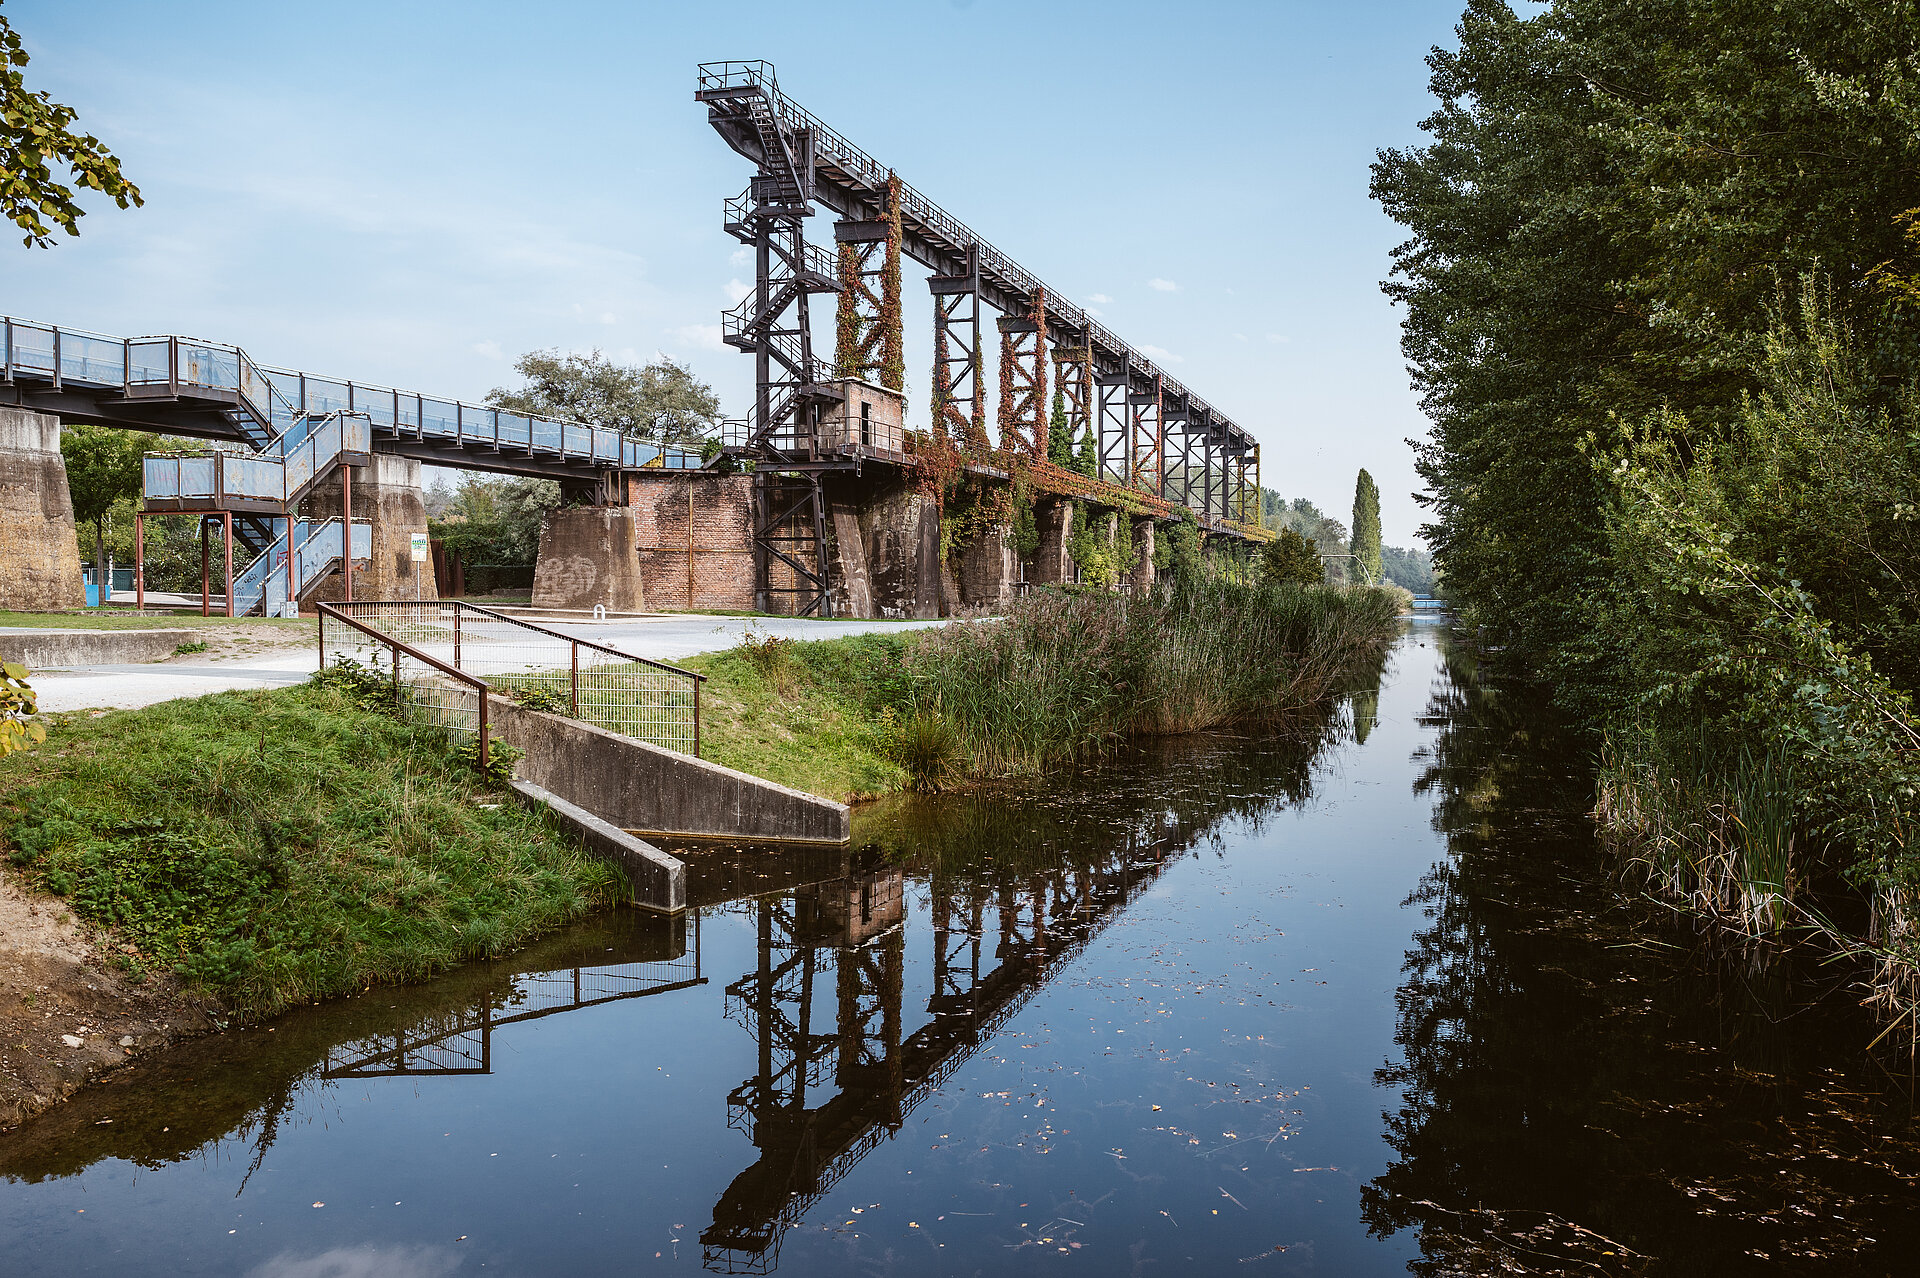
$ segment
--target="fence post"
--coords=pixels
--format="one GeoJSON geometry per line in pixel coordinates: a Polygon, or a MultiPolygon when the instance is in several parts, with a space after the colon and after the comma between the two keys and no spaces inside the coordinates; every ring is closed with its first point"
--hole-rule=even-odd
{"type": "Polygon", "coordinates": [[[477,692],[479,703],[479,759],[481,771],[485,774],[490,766],[490,750],[488,708],[488,689],[483,685],[477,692]]]}
{"type": "Polygon", "coordinates": [[[456,600],[453,604],[453,665],[456,670],[460,668],[461,656],[461,604],[456,600]]]}
{"type": "MultiPolygon", "coordinates": [[[[326,618],[323,610],[317,613],[318,629],[318,669],[325,669],[325,632],[326,618]]],[[[203,518],[202,525],[203,568],[203,616],[206,612],[205,598],[206,590],[206,525],[203,518]]]]}
{"type": "Polygon", "coordinates": [[[571,668],[570,716],[578,720],[578,681],[579,675],[578,642],[570,642],[571,668]]]}
{"type": "Polygon", "coordinates": [[[696,758],[701,758],[700,727],[700,696],[701,680],[697,678],[694,681],[694,692],[693,703],[694,707],[693,724],[694,748],[693,752],[696,758]]]}
{"type": "Polygon", "coordinates": [[[396,643],[391,648],[391,670],[392,688],[395,708],[398,712],[402,707],[400,668],[401,651],[396,643]]]}

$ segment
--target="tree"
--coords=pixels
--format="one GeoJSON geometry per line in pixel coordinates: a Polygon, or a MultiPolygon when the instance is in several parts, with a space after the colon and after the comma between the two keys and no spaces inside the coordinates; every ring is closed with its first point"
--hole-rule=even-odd
{"type": "Polygon", "coordinates": [[[429,519],[431,534],[443,542],[447,550],[471,564],[528,565],[536,562],[542,525],[547,513],[561,503],[559,484],[545,480],[466,475],[457,489],[445,495],[440,514],[429,519]]]}
{"type": "Polygon", "coordinates": [[[1065,469],[1074,469],[1075,450],[1067,416],[1063,391],[1056,387],[1053,394],[1049,425],[1048,446],[1048,461],[1065,469]]]}
{"type": "Polygon", "coordinates": [[[1095,433],[1090,423],[1083,434],[1074,458],[1074,464],[1072,468],[1088,478],[1100,478],[1098,448],[1095,433]]]}
{"type": "Polygon", "coordinates": [[[114,503],[139,496],[143,485],[143,456],[154,442],[150,436],[120,429],[83,424],[64,425],[61,434],[61,445],[76,522],[93,524],[95,535],[95,577],[101,584],[101,601],[110,598],[111,586],[105,551],[108,519],[114,503]]]}
{"type": "Polygon", "coordinates": [[[1378,488],[1366,469],[1362,468],[1358,473],[1354,499],[1351,544],[1350,577],[1356,584],[1375,585],[1380,578],[1382,554],[1378,488]]]}
{"type": "Polygon", "coordinates": [[[596,350],[587,355],[560,355],[556,350],[538,350],[522,355],[514,367],[528,382],[518,390],[495,388],[486,396],[488,405],[515,412],[584,422],[617,430],[633,438],[657,445],[698,445],[705,436],[711,435],[721,415],[718,397],[686,367],[664,357],[640,367],[618,365],[596,350]]]}
{"type": "Polygon", "coordinates": [[[1292,528],[1283,528],[1275,539],[1262,547],[1260,558],[1261,572],[1269,579],[1281,582],[1292,582],[1303,585],[1321,585],[1325,579],[1325,566],[1313,544],[1292,528]]]}
{"type": "Polygon", "coordinates": [[[120,161],[95,137],[73,131],[74,110],[53,102],[45,92],[32,93],[25,86],[22,72],[30,60],[7,19],[0,15],[0,156],[5,156],[0,176],[0,211],[23,232],[23,243],[30,247],[51,247],[56,227],[75,237],[84,211],[77,203],[75,189],[54,177],[54,166],[66,166],[74,186],[95,190],[113,199],[121,209],[144,203],[138,188],[121,174],[120,161]]]}

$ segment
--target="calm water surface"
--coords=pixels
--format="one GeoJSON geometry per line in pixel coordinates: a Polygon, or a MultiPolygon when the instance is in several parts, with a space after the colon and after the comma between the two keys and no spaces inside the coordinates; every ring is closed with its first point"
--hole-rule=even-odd
{"type": "Polygon", "coordinates": [[[0,1273],[13,1274],[443,1275],[667,1272],[822,1273],[1906,1273],[1920,1248],[1920,1158],[1903,1065],[1864,1050],[1876,1031],[1836,973],[1716,947],[1656,908],[1621,902],[1603,878],[1581,819],[1583,768],[1532,710],[1416,623],[1381,673],[1332,718],[1280,735],[1218,736],[1157,746],[1056,786],[903,801],[860,814],[852,853],[706,853],[690,878],[697,909],[679,923],[624,912],[426,986],[349,999],[147,1061],[0,1142],[0,1273]]]}

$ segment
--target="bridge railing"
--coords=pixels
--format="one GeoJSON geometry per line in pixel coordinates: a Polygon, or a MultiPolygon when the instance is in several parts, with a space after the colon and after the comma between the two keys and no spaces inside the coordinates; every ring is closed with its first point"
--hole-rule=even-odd
{"type": "Polygon", "coordinates": [[[449,668],[481,679],[495,690],[537,709],[548,709],[620,734],[698,757],[700,753],[700,688],[705,675],[640,657],[462,601],[357,601],[331,605],[334,612],[443,661],[449,668]]]}
{"type": "Polygon", "coordinates": [[[216,398],[238,400],[277,437],[305,416],[329,413],[364,414],[379,431],[392,437],[483,444],[605,465],[699,469],[699,453],[632,440],[616,429],[527,415],[368,384],[258,366],[238,347],[179,336],[120,338],[0,316],[0,379],[10,384],[19,376],[116,388],[131,398],[178,398],[182,391],[214,392],[216,398]]]}

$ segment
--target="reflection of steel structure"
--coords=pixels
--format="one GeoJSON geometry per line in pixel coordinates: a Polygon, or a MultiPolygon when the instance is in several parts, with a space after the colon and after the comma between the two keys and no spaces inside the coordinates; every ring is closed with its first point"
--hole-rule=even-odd
{"type": "Polygon", "coordinates": [[[699,921],[695,915],[691,948],[668,960],[577,967],[516,975],[505,992],[490,994],[476,1003],[442,1011],[389,1037],[382,1035],[340,1044],[329,1050],[321,1075],[326,1078],[490,1074],[491,1033],[496,1028],[602,1004],[668,992],[706,983],[700,972],[699,921]]]}
{"type": "Polygon", "coordinates": [[[882,865],[759,903],[759,967],[729,987],[729,1014],[759,1036],[759,1072],[729,1095],[729,1122],[757,1144],[763,1155],[728,1186],[702,1239],[706,1267],[728,1273],[767,1273],[775,1267],[783,1233],[844,1175],[901,1127],[910,1113],[1025,1004],[1051,972],[1070,959],[1166,868],[1172,854],[1189,843],[1190,832],[1179,826],[1115,847],[1100,863],[1038,872],[1016,883],[937,877],[932,884],[933,973],[925,1023],[903,1035],[904,875],[882,865]],[[836,981],[831,1003],[813,987],[831,966],[836,981]],[[833,1033],[815,1026],[833,1007],[833,1033]]]}

